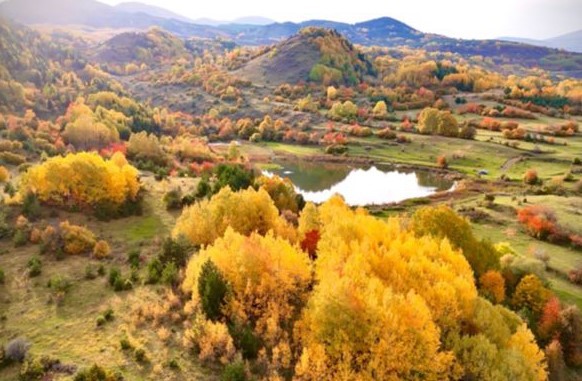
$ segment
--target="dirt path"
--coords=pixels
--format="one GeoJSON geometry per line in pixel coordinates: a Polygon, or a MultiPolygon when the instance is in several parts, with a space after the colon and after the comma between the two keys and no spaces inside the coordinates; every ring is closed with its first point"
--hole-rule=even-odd
{"type": "Polygon", "coordinates": [[[518,157],[511,158],[505,161],[505,162],[501,167],[501,169],[504,173],[508,171],[512,167],[516,164],[520,162],[522,160],[522,156],[518,156],[518,157]]]}

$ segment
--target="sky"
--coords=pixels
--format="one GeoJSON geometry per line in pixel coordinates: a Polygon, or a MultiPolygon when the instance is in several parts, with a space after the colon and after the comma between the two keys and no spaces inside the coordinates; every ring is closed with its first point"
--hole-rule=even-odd
{"type": "MultiPolygon", "coordinates": [[[[136,0],[141,2],[162,7],[191,18],[210,18],[218,20],[230,20],[247,16],[263,16],[280,22],[287,21],[302,21],[312,19],[322,19],[352,23],[385,16],[394,18],[424,32],[436,33],[459,38],[493,38],[506,36],[545,39],[582,29],[582,0],[409,0],[293,0],[289,1],[241,0],[205,0],[201,1],[185,0],[136,0]]],[[[99,0],[113,6],[125,0],[99,0]]]]}

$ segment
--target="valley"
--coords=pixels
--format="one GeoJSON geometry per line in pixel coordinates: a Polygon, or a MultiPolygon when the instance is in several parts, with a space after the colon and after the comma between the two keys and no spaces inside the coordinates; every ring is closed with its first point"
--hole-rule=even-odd
{"type": "Polygon", "coordinates": [[[71,13],[55,15],[29,11],[13,0],[0,4],[0,306],[0,380],[8,380],[440,380],[579,380],[582,376],[582,192],[582,54],[510,42],[454,39],[420,32],[390,17],[354,24],[326,22],[274,23],[253,17],[259,25],[219,23],[205,26],[160,8],[145,8],[137,4],[114,7],[87,0],[68,5],[71,13]]]}

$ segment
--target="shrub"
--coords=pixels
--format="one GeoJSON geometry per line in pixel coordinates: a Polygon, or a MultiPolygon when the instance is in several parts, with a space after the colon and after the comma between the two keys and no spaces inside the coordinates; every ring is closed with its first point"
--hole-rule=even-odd
{"type": "Polygon", "coordinates": [[[99,327],[100,327],[106,324],[106,319],[101,315],[99,315],[96,320],[96,326],[99,327]]]}
{"type": "Polygon", "coordinates": [[[154,258],[147,264],[146,283],[147,284],[155,284],[159,282],[162,274],[163,269],[163,265],[162,264],[158,258],[154,258]]]}
{"type": "Polygon", "coordinates": [[[437,159],[436,163],[439,168],[444,169],[448,168],[448,163],[447,159],[445,155],[440,155],[442,156],[438,156],[437,159]]]}
{"type": "Polygon", "coordinates": [[[73,380],[76,381],[123,381],[123,376],[118,373],[114,373],[111,371],[107,370],[100,366],[95,364],[91,367],[78,372],[75,376],[73,380]]]}
{"type": "Polygon", "coordinates": [[[72,225],[67,221],[65,221],[60,224],[61,236],[64,245],[63,248],[65,253],[71,255],[77,255],[89,252],[94,249],[96,242],[94,234],[86,228],[80,226],[72,225]]]}
{"type": "Polygon", "coordinates": [[[235,352],[235,348],[231,337],[225,324],[221,323],[215,323],[210,321],[206,321],[202,329],[203,333],[199,341],[200,352],[199,353],[199,359],[203,362],[218,362],[222,364],[227,364],[234,358],[235,352]]]}
{"type": "Polygon", "coordinates": [[[109,285],[113,287],[118,279],[121,278],[121,273],[119,269],[115,267],[114,267],[110,269],[108,279],[109,285]]]}
{"type": "Polygon", "coordinates": [[[202,267],[198,282],[198,291],[203,312],[209,320],[216,321],[222,316],[222,311],[228,291],[228,285],[220,271],[212,261],[208,260],[202,267]]]}
{"type": "Polygon", "coordinates": [[[25,245],[28,241],[28,233],[27,231],[18,229],[19,230],[16,230],[13,237],[13,241],[14,247],[20,247],[25,245]]]}
{"type": "Polygon", "coordinates": [[[10,174],[8,170],[4,166],[0,166],[0,183],[4,183],[8,181],[10,178],[10,174]]]}
{"type": "Polygon", "coordinates": [[[145,349],[141,348],[137,348],[134,352],[134,357],[137,362],[141,363],[145,363],[149,361],[145,349]]]}
{"type": "Polygon", "coordinates": [[[7,344],[4,350],[6,360],[12,361],[23,362],[27,355],[30,348],[30,343],[25,339],[21,337],[14,339],[7,344]]]}
{"type": "Polygon", "coordinates": [[[58,302],[62,300],[67,292],[71,289],[72,285],[71,281],[67,278],[60,275],[56,275],[51,277],[47,284],[50,289],[54,299],[58,302]]]}
{"type": "Polygon", "coordinates": [[[132,269],[139,269],[141,261],[141,254],[139,250],[140,249],[133,249],[128,253],[128,257],[127,261],[132,269]]]}
{"type": "Polygon", "coordinates": [[[21,381],[26,381],[41,380],[46,373],[48,369],[46,369],[41,359],[33,358],[27,358],[22,365],[20,370],[19,379],[21,381]]]}
{"type": "Polygon", "coordinates": [[[177,283],[178,279],[178,270],[176,264],[173,262],[169,262],[171,263],[166,264],[162,272],[161,277],[161,282],[164,284],[171,286],[177,283]]]}
{"type": "Polygon", "coordinates": [[[37,197],[34,193],[28,191],[24,197],[23,201],[22,210],[22,214],[31,220],[37,219],[41,214],[41,207],[37,197]]]}
{"type": "Polygon", "coordinates": [[[244,363],[241,361],[235,361],[235,362],[228,364],[221,375],[220,381],[246,381],[247,379],[244,363]]]}
{"type": "Polygon", "coordinates": [[[164,203],[167,210],[176,210],[181,208],[182,206],[182,196],[183,198],[182,192],[180,188],[176,188],[171,190],[164,195],[163,200],[164,203]]]}
{"type": "Polygon", "coordinates": [[[172,239],[172,237],[167,237],[163,242],[162,247],[162,251],[159,256],[159,260],[160,260],[162,264],[175,263],[179,267],[183,267],[186,263],[192,248],[191,244],[185,236],[179,235],[176,239],[172,239]]]}
{"type": "Polygon", "coordinates": [[[91,264],[88,264],[85,268],[85,279],[90,280],[96,279],[97,277],[97,275],[95,271],[95,267],[91,264]]]}
{"type": "Polygon", "coordinates": [[[93,248],[93,256],[98,259],[101,259],[108,258],[111,252],[109,245],[106,241],[102,240],[101,240],[97,242],[93,248]]]}
{"type": "Polygon", "coordinates": [[[378,131],[377,136],[382,139],[391,140],[395,140],[397,136],[396,134],[392,129],[388,127],[378,131]]]}
{"type": "Polygon", "coordinates": [[[38,257],[33,257],[28,261],[27,265],[29,277],[35,277],[41,274],[42,270],[42,263],[38,257]]]}
{"type": "Polygon", "coordinates": [[[532,185],[536,185],[539,181],[538,175],[536,170],[534,169],[528,169],[524,175],[524,176],[523,180],[525,184],[532,185]]]}
{"type": "Polygon", "coordinates": [[[1,267],[0,269],[0,284],[5,284],[5,274],[3,269],[1,267]]]}
{"type": "Polygon", "coordinates": [[[130,343],[128,339],[124,338],[120,340],[120,346],[121,350],[125,351],[132,350],[134,349],[133,345],[130,343]]]}

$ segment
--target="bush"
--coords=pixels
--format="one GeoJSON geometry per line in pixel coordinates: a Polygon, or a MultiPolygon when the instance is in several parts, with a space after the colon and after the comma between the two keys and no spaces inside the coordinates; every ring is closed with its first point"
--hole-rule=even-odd
{"type": "Polygon", "coordinates": [[[149,361],[146,352],[143,348],[137,348],[136,350],[135,348],[134,354],[135,360],[140,363],[145,363],[149,361]]]}
{"type": "Polygon", "coordinates": [[[5,358],[10,361],[23,362],[27,355],[30,348],[30,343],[25,339],[21,337],[14,339],[7,344],[4,350],[5,354],[5,358]]]}
{"type": "Polygon", "coordinates": [[[162,251],[159,256],[159,260],[160,260],[162,264],[174,263],[178,267],[183,267],[186,263],[189,257],[189,255],[192,249],[192,246],[187,238],[182,235],[181,234],[178,238],[174,239],[170,237],[166,238],[163,243],[162,247],[162,251]]]}
{"type": "Polygon", "coordinates": [[[438,157],[436,163],[439,168],[444,169],[448,168],[448,162],[446,156],[442,155],[438,157]]]}
{"type": "Polygon", "coordinates": [[[28,232],[24,230],[19,229],[17,230],[16,230],[14,235],[13,237],[13,241],[14,247],[20,247],[25,245],[28,241],[28,232]]]}
{"type": "Polygon", "coordinates": [[[93,248],[93,256],[97,259],[104,259],[109,257],[111,252],[110,246],[109,245],[106,241],[102,240],[101,240],[97,242],[93,248]]]}
{"type": "Polygon", "coordinates": [[[41,207],[37,197],[34,193],[28,192],[23,199],[22,214],[31,220],[37,219],[41,214],[41,207]]]}
{"type": "Polygon", "coordinates": [[[243,361],[236,361],[226,366],[221,376],[220,381],[246,381],[247,378],[243,361]]]}
{"type": "Polygon", "coordinates": [[[63,221],[60,225],[62,239],[64,244],[63,249],[66,254],[77,255],[89,252],[94,249],[96,242],[94,234],[88,229],[80,226],[72,225],[67,221],[63,221]]]}
{"type": "Polygon", "coordinates": [[[124,351],[133,350],[134,348],[132,344],[130,343],[128,339],[125,338],[120,340],[120,347],[122,351],[124,351]]]}
{"type": "Polygon", "coordinates": [[[539,181],[538,175],[536,170],[532,169],[530,169],[526,171],[526,172],[523,179],[524,183],[530,185],[536,185],[539,181]]]}
{"type": "Polygon", "coordinates": [[[176,188],[171,190],[164,195],[163,200],[164,203],[167,210],[176,210],[181,208],[182,206],[182,196],[183,198],[182,192],[180,188],[176,188]]]}
{"type": "Polygon", "coordinates": [[[35,277],[41,274],[42,270],[42,263],[38,257],[33,257],[28,261],[27,265],[29,277],[35,277]]]}
{"type": "Polygon", "coordinates": [[[161,277],[161,282],[166,285],[171,286],[175,284],[178,280],[178,270],[175,264],[176,263],[171,262],[167,264],[166,264],[162,272],[161,277]]]}
{"type": "Polygon", "coordinates": [[[141,261],[141,254],[139,250],[140,249],[133,249],[128,253],[128,257],[127,261],[132,269],[139,269],[141,261]]]}
{"type": "Polygon", "coordinates": [[[208,319],[215,321],[219,319],[222,315],[222,311],[221,311],[228,293],[228,285],[220,271],[212,261],[208,260],[202,267],[198,282],[198,291],[203,311],[208,319]]]}
{"type": "Polygon", "coordinates": [[[0,284],[5,284],[5,274],[3,269],[1,267],[0,269],[0,284]]]}
{"type": "Polygon", "coordinates": [[[41,380],[45,374],[47,370],[41,360],[34,358],[30,359],[29,357],[22,365],[20,371],[19,377],[19,381],[26,381],[41,380]]]}
{"type": "Polygon", "coordinates": [[[119,278],[121,278],[121,273],[119,269],[115,267],[114,267],[110,269],[108,279],[109,285],[113,287],[119,278]]]}
{"type": "Polygon", "coordinates": [[[51,290],[54,294],[65,294],[71,289],[72,285],[71,281],[67,278],[60,275],[56,275],[51,277],[47,284],[47,285],[51,290]]]}
{"type": "Polygon", "coordinates": [[[100,327],[106,324],[106,319],[101,315],[97,317],[96,322],[96,326],[99,327],[100,327]]]}
{"type": "Polygon", "coordinates": [[[158,258],[154,258],[147,264],[146,283],[147,284],[155,284],[159,282],[162,274],[163,269],[163,265],[162,264],[158,258]]]}
{"type": "Polygon", "coordinates": [[[81,371],[76,374],[73,380],[76,381],[123,381],[124,379],[122,375],[118,373],[114,373],[101,367],[95,363],[91,368],[85,369],[81,371]]]}

